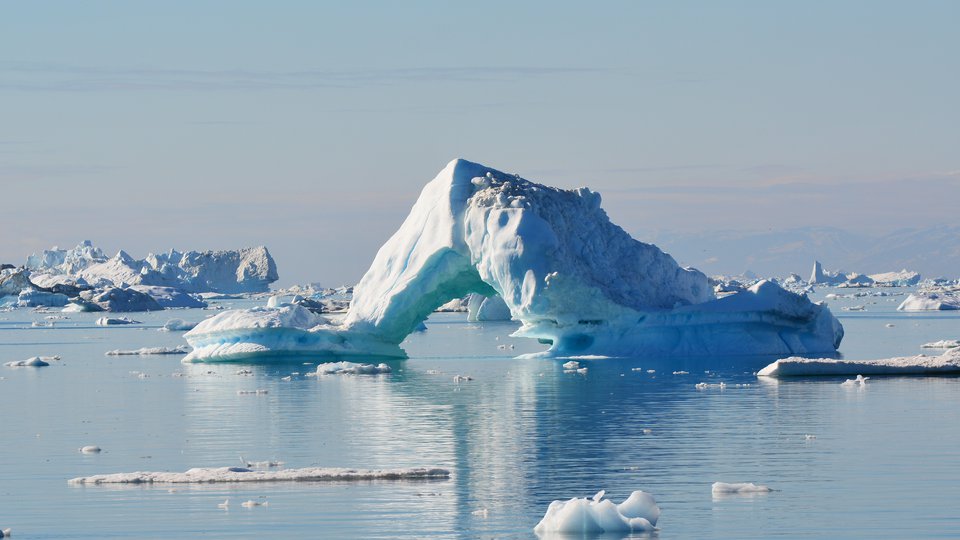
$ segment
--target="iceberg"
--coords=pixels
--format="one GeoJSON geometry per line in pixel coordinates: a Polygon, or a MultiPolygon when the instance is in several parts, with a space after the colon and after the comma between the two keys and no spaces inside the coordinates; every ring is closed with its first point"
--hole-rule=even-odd
{"type": "Polygon", "coordinates": [[[511,320],[510,308],[506,304],[500,296],[496,295],[488,297],[474,293],[469,295],[467,299],[468,305],[468,322],[497,321],[507,321],[511,320]]]}
{"type": "Polygon", "coordinates": [[[778,360],[765,367],[757,373],[758,376],[776,378],[810,376],[897,375],[935,375],[960,373],[960,349],[952,348],[938,356],[919,355],[910,357],[898,357],[886,359],[850,361],[827,359],[812,359],[793,357],[778,360]]]}
{"type": "Polygon", "coordinates": [[[71,250],[51,249],[28,257],[26,266],[36,274],[38,282],[79,284],[100,288],[108,286],[122,287],[136,285],[176,287],[190,293],[210,292],[227,293],[267,292],[270,284],[278,279],[276,264],[266,248],[262,246],[232,250],[182,253],[176,250],[158,254],[149,254],[144,260],[136,259],[122,250],[109,259],[89,241],[85,241],[71,250]]]}
{"type": "Polygon", "coordinates": [[[896,308],[901,311],[925,311],[948,310],[960,310],[960,293],[949,291],[920,291],[912,293],[896,308]]]}
{"type": "Polygon", "coordinates": [[[65,306],[69,303],[69,299],[66,295],[59,293],[55,293],[33,289],[25,289],[19,292],[17,305],[20,307],[61,307],[65,306]]]}
{"type": "Polygon", "coordinates": [[[93,304],[105,311],[114,312],[127,312],[156,311],[164,309],[154,298],[147,294],[131,288],[106,287],[106,289],[85,291],[79,295],[82,300],[93,304]]]}
{"type": "Polygon", "coordinates": [[[501,298],[511,318],[522,323],[515,336],[535,338],[551,347],[542,356],[667,354],[674,355],[757,354],[801,354],[834,352],[843,336],[842,327],[827,308],[766,280],[717,300],[704,273],[679,266],[673,258],[655,246],[637,241],[610,220],[600,205],[600,195],[588,189],[564,190],[543,185],[457,158],[449,163],[423,190],[403,224],[380,249],[366,274],[355,288],[348,312],[340,323],[317,322],[312,326],[260,325],[260,320],[288,310],[226,312],[201,324],[184,336],[194,348],[189,361],[224,360],[243,355],[319,352],[405,356],[399,345],[435,309],[470,294],[501,298]]]}
{"type": "Polygon", "coordinates": [[[313,467],[272,471],[257,470],[244,467],[217,467],[215,468],[193,468],[183,472],[151,472],[141,471],[126,473],[107,474],[73,478],[67,483],[76,485],[93,484],[155,484],[159,483],[194,484],[252,482],[296,482],[394,480],[440,480],[449,478],[450,474],[449,470],[438,468],[408,468],[375,470],[340,468],[313,467]]]}
{"type": "Polygon", "coordinates": [[[911,271],[904,269],[898,272],[888,272],[876,274],[870,274],[869,276],[874,282],[875,286],[898,287],[904,287],[916,285],[920,282],[921,276],[918,272],[911,271]]]}
{"type": "Polygon", "coordinates": [[[200,300],[180,289],[173,287],[152,286],[139,285],[130,287],[130,289],[149,295],[164,309],[175,308],[204,308],[209,305],[205,302],[200,300]]]}
{"type": "Polygon", "coordinates": [[[550,503],[546,513],[534,530],[537,535],[566,534],[575,534],[579,535],[590,534],[597,535],[615,533],[646,532],[654,531],[660,515],[660,510],[653,496],[643,491],[635,491],[623,502],[618,505],[607,499],[602,499],[605,492],[601,491],[592,498],[574,498],[567,501],[556,500],[550,503]]]}

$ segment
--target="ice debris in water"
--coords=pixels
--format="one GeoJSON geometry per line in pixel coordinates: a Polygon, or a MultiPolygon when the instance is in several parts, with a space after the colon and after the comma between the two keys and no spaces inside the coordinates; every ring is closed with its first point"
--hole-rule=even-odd
{"type": "Polygon", "coordinates": [[[438,468],[409,468],[374,470],[339,468],[311,467],[298,469],[286,469],[274,471],[255,470],[243,467],[220,467],[218,468],[193,468],[181,473],[175,472],[151,472],[141,471],[126,473],[106,474],[74,478],[67,482],[71,484],[143,484],[166,483],[196,483],[273,482],[323,481],[409,480],[438,479],[450,478],[449,470],[438,468]]]}
{"type": "Polygon", "coordinates": [[[101,317],[96,320],[95,324],[99,326],[123,325],[134,324],[141,324],[140,321],[133,320],[126,317],[113,318],[107,317],[101,317]]]}
{"type": "Polygon", "coordinates": [[[377,365],[356,363],[343,361],[334,363],[320,364],[317,368],[315,376],[339,374],[364,375],[391,373],[392,369],[389,365],[382,363],[377,365]]]}
{"type": "Polygon", "coordinates": [[[533,530],[539,535],[553,533],[599,534],[608,533],[621,533],[653,531],[660,515],[660,510],[653,496],[643,491],[635,491],[623,502],[618,505],[607,499],[602,499],[606,492],[600,491],[591,498],[574,498],[567,501],[555,500],[549,506],[545,515],[533,530]]]}
{"type": "Polygon", "coordinates": [[[269,393],[269,391],[265,389],[259,389],[255,390],[238,390],[237,393],[239,395],[265,395],[269,393]]]}
{"type": "Polygon", "coordinates": [[[0,538],[8,538],[12,536],[12,529],[10,528],[6,528],[1,530],[0,531],[0,538]]]}
{"type": "Polygon", "coordinates": [[[678,371],[673,371],[672,374],[675,375],[686,375],[690,373],[687,371],[680,370],[678,371]]]}
{"type": "Polygon", "coordinates": [[[268,506],[269,502],[265,501],[261,501],[247,500],[240,505],[245,508],[250,508],[258,506],[268,506]]]}
{"type": "Polygon", "coordinates": [[[81,453],[87,453],[85,454],[94,453],[99,453],[103,450],[99,446],[93,445],[87,445],[82,447],[77,450],[81,453]]]}
{"type": "Polygon", "coordinates": [[[733,483],[715,482],[712,486],[712,493],[717,494],[734,494],[757,493],[765,493],[773,491],[772,489],[764,485],[759,485],[752,483],[733,483]]]}
{"type": "Polygon", "coordinates": [[[105,353],[106,356],[146,355],[161,355],[186,354],[190,352],[190,348],[185,346],[180,346],[176,347],[148,347],[132,350],[121,350],[123,349],[112,350],[105,353]]]}
{"type": "Polygon", "coordinates": [[[841,386],[865,386],[868,379],[869,381],[869,377],[864,377],[858,374],[855,379],[848,379],[841,383],[841,386]]]}
{"type": "Polygon", "coordinates": [[[8,362],[4,364],[4,366],[11,367],[44,367],[50,365],[47,360],[59,360],[59,357],[44,357],[36,356],[25,360],[8,362]]]}
{"type": "Polygon", "coordinates": [[[700,382],[695,385],[695,388],[699,390],[710,389],[714,388],[724,390],[722,389],[726,389],[727,385],[725,382],[716,383],[712,383],[700,382]]]}
{"type": "Polygon", "coordinates": [[[580,366],[579,362],[571,360],[563,364],[562,367],[566,370],[575,370],[579,368],[580,366]]]}
{"type": "Polygon", "coordinates": [[[921,345],[922,348],[937,348],[944,349],[955,348],[960,347],[960,340],[938,340],[940,341],[931,342],[921,345]]]}
{"type": "Polygon", "coordinates": [[[163,326],[160,330],[163,331],[188,331],[193,329],[197,324],[192,322],[187,322],[181,319],[169,319],[163,326]]]}
{"type": "Polygon", "coordinates": [[[459,384],[462,382],[468,382],[473,380],[473,377],[469,376],[463,376],[458,374],[454,376],[453,380],[455,384],[459,384]]]}

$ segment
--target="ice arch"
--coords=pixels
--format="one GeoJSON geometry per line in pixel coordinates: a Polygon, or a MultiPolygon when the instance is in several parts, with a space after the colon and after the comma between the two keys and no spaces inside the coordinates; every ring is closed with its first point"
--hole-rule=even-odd
{"type": "Polygon", "coordinates": [[[472,293],[501,295],[513,318],[523,323],[516,335],[536,338],[551,345],[548,355],[587,354],[761,354],[833,352],[842,338],[842,328],[826,308],[768,282],[717,301],[704,274],[696,270],[682,268],[658,247],[637,241],[610,220],[600,206],[600,195],[587,189],[565,190],[545,186],[461,159],[452,161],[426,186],[403,224],[379,250],[372,264],[356,288],[344,322],[335,325],[289,308],[280,312],[264,310],[222,314],[200,324],[185,336],[195,349],[187,360],[225,359],[233,356],[282,352],[404,355],[398,345],[436,308],[454,298],[472,293]]]}

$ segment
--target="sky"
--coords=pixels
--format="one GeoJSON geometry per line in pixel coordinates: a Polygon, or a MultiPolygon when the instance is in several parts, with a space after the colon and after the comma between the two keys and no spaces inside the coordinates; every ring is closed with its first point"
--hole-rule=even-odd
{"type": "Polygon", "coordinates": [[[960,3],[951,1],[739,2],[227,2],[5,2],[0,8],[0,262],[22,263],[30,253],[54,246],[70,247],[87,238],[111,254],[122,248],[137,257],[171,248],[203,250],[266,244],[278,263],[282,285],[311,282],[332,286],[357,282],[378,248],[401,223],[422,188],[450,159],[461,157],[560,188],[590,187],[600,192],[611,219],[641,241],[676,232],[708,236],[716,230],[764,230],[823,225],[864,233],[957,223],[956,201],[960,191],[960,31],[960,3]]]}

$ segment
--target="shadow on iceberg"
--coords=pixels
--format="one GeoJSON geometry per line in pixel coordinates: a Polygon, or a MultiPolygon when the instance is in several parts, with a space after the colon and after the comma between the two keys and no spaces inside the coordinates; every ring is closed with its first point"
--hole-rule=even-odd
{"type": "Polygon", "coordinates": [[[647,355],[806,354],[835,352],[843,336],[842,327],[828,309],[767,281],[723,299],[716,299],[705,275],[697,270],[680,267],[673,258],[653,245],[639,242],[611,221],[600,206],[600,195],[585,188],[563,191],[460,159],[453,161],[426,186],[403,224],[379,250],[372,265],[355,289],[349,311],[340,325],[319,317],[310,320],[301,310],[251,310],[225,313],[202,323],[184,336],[195,349],[184,361],[213,361],[283,353],[324,352],[345,356],[370,355],[405,357],[399,345],[434,310],[450,300],[474,293],[486,296],[500,295],[513,318],[523,324],[514,335],[535,338],[551,347],[538,356],[600,355],[617,356],[647,355]]]}

